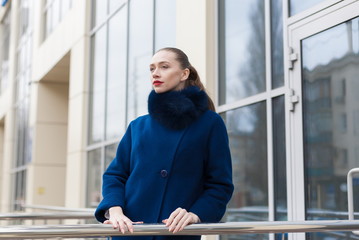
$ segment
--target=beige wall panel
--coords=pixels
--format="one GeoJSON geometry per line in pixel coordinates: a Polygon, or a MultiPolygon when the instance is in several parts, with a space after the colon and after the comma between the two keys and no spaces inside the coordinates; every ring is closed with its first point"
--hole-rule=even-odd
{"type": "Polygon", "coordinates": [[[65,206],[72,208],[85,207],[85,199],[84,199],[86,191],[86,168],[85,163],[86,152],[76,152],[68,154],[67,159],[68,160],[66,176],[66,193],[65,206]]]}
{"type": "Polygon", "coordinates": [[[192,65],[198,70],[202,81],[205,85],[211,97],[214,98],[215,84],[214,85],[215,75],[215,53],[216,49],[215,42],[215,0],[177,0],[177,6],[176,45],[185,52],[188,56],[192,65]]]}
{"type": "Polygon", "coordinates": [[[27,204],[48,205],[64,206],[64,201],[65,187],[64,182],[65,170],[66,170],[64,166],[54,166],[46,165],[30,164],[28,169],[27,196],[27,204]]]}
{"type": "Polygon", "coordinates": [[[86,143],[86,138],[85,140],[87,130],[86,125],[87,117],[87,113],[85,104],[87,101],[88,96],[86,94],[82,94],[70,99],[69,114],[69,123],[68,130],[69,134],[67,144],[68,150],[67,148],[68,153],[78,152],[83,150],[86,143]]]}
{"type": "MultiPolygon", "coordinates": [[[[4,177],[3,173],[4,157],[3,159],[4,153],[4,125],[0,120],[0,196],[4,195],[3,194],[3,181],[4,177]]],[[[0,210],[1,212],[1,208],[0,206],[0,210]]],[[[1,203],[1,198],[0,201],[1,203]]]]}
{"type": "Polygon", "coordinates": [[[49,83],[46,82],[38,84],[37,107],[37,117],[36,122],[42,122],[61,123],[66,124],[68,119],[68,91],[69,91],[67,83],[59,84],[61,83],[49,83]]]}
{"type": "Polygon", "coordinates": [[[66,207],[84,207],[85,201],[86,184],[85,180],[86,176],[86,167],[85,163],[86,157],[85,149],[86,145],[87,129],[87,111],[88,93],[89,51],[89,36],[85,36],[75,44],[71,49],[69,91],[69,106],[68,129],[67,151],[66,192],[66,207]]]}
{"type": "Polygon", "coordinates": [[[177,4],[176,6],[177,12],[176,37],[176,43],[177,47],[183,50],[188,56],[192,65],[197,69],[200,75],[203,79],[205,72],[205,63],[204,59],[205,53],[206,34],[205,21],[206,17],[205,14],[206,0],[177,0],[177,4]]]}
{"type": "Polygon", "coordinates": [[[66,156],[67,148],[66,144],[67,134],[67,125],[61,124],[54,124],[38,123],[35,128],[34,137],[33,156],[32,161],[38,164],[55,164],[61,166],[65,166],[66,162],[66,156]]]}
{"type": "Polygon", "coordinates": [[[73,46],[71,50],[70,65],[70,74],[69,79],[70,79],[69,83],[70,87],[69,94],[69,98],[71,99],[80,95],[88,92],[89,88],[88,84],[89,60],[89,47],[90,41],[89,37],[85,36],[73,46]]]}

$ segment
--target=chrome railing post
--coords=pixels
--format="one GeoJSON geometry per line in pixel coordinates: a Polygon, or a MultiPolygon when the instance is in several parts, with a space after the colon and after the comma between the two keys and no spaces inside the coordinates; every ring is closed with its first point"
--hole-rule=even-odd
{"type": "MultiPolygon", "coordinates": [[[[355,173],[359,173],[359,168],[354,168],[350,170],[347,175],[347,187],[348,205],[348,219],[350,220],[354,220],[354,203],[353,184],[353,176],[355,173]]],[[[353,234],[359,235],[359,231],[353,231],[353,234]]]]}
{"type": "Polygon", "coordinates": [[[354,220],[354,205],[353,188],[353,174],[358,173],[359,173],[359,168],[354,168],[350,170],[347,175],[347,187],[348,205],[348,214],[349,220],[354,220]]]}

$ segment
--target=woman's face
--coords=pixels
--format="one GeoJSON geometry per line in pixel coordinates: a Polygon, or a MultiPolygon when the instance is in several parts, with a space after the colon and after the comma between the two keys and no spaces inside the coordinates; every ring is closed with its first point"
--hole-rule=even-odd
{"type": "Polygon", "coordinates": [[[184,88],[185,84],[189,74],[189,68],[181,69],[180,63],[176,59],[176,54],[169,51],[165,50],[158,52],[152,57],[152,61],[150,65],[151,78],[152,86],[156,93],[163,93],[169,91],[178,91],[184,88]]]}

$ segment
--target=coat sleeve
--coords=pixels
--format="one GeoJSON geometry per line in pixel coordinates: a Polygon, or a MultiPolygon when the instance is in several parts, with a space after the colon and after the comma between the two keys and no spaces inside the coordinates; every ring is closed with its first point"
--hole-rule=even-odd
{"type": "Polygon", "coordinates": [[[228,203],[232,195],[234,187],[232,181],[232,168],[228,137],[226,128],[222,118],[217,114],[216,120],[208,139],[208,157],[205,169],[205,175],[204,192],[191,207],[190,211],[199,216],[201,222],[219,222],[225,213],[227,203],[228,203]]]}
{"type": "Polygon", "coordinates": [[[125,195],[125,186],[130,173],[130,166],[131,144],[131,124],[127,130],[125,134],[119,143],[115,157],[103,175],[102,193],[103,197],[95,212],[95,216],[98,221],[103,222],[106,220],[105,214],[108,209],[115,206],[119,206],[124,207],[125,195]]]}

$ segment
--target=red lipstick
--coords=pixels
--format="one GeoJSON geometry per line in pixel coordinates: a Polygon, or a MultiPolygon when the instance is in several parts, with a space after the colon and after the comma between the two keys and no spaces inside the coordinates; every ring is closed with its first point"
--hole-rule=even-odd
{"type": "Polygon", "coordinates": [[[156,81],[153,81],[153,85],[155,86],[159,86],[159,85],[163,84],[163,82],[158,80],[154,80],[156,81]]]}

